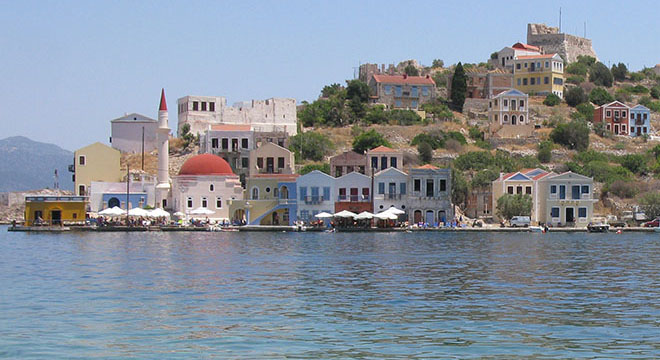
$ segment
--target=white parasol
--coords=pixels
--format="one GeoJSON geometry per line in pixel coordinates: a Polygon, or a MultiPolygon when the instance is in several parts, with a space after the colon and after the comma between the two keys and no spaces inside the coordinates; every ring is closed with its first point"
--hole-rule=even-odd
{"type": "Polygon", "coordinates": [[[120,216],[125,214],[125,211],[122,209],[116,206],[114,207],[105,209],[99,212],[98,214],[104,216],[120,216]]]}
{"type": "Polygon", "coordinates": [[[354,217],[355,220],[372,219],[374,216],[375,215],[367,211],[364,211],[354,217]]]}
{"type": "Polygon", "coordinates": [[[357,214],[354,213],[347,210],[344,210],[334,214],[334,217],[349,218],[354,218],[357,214]]]}
{"type": "Polygon", "coordinates": [[[322,212],[315,215],[316,216],[314,217],[322,219],[325,218],[330,218],[334,215],[326,212],[322,212]]]}

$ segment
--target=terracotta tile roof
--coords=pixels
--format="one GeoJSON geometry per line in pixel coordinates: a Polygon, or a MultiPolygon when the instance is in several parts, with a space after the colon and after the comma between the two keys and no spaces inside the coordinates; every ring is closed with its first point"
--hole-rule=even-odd
{"type": "Polygon", "coordinates": [[[375,148],[368,151],[369,152],[371,153],[376,152],[392,152],[396,151],[392,149],[381,145],[375,148]]]}
{"type": "Polygon", "coordinates": [[[425,165],[414,168],[417,169],[423,169],[438,170],[439,168],[430,164],[425,164],[425,165]]]}
{"type": "Polygon", "coordinates": [[[527,55],[517,56],[516,59],[543,59],[552,58],[557,54],[545,54],[543,55],[527,55]]]}
{"type": "Polygon", "coordinates": [[[511,47],[514,48],[527,50],[536,51],[540,51],[540,48],[536,46],[531,45],[518,42],[511,47]]]}
{"type": "Polygon", "coordinates": [[[396,75],[392,75],[374,74],[373,77],[376,82],[381,83],[409,84],[416,85],[435,85],[435,83],[430,76],[418,76],[396,75]]]}
{"type": "Polygon", "coordinates": [[[251,125],[233,124],[220,124],[218,125],[213,125],[212,124],[211,129],[217,131],[250,131],[252,130],[251,125]]]}

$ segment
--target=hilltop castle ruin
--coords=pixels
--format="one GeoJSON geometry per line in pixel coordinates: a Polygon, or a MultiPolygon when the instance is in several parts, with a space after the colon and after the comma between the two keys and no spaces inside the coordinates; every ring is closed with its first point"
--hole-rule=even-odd
{"type": "Polygon", "coordinates": [[[551,27],[544,24],[528,24],[527,35],[527,44],[537,46],[541,48],[542,52],[546,54],[557,53],[565,59],[568,63],[576,61],[578,56],[583,55],[591,56],[597,58],[596,54],[592,47],[592,43],[591,39],[584,38],[568,34],[560,33],[558,27],[551,27]]]}

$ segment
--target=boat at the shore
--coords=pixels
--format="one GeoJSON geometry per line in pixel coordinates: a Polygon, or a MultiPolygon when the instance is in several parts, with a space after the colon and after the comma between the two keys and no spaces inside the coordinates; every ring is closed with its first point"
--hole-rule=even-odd
{"type": "Polygon", "coordinates": [[[588,224],[587,227],[587,231],[591,233],[604,233],[609,232],[610,225],[608,224],[601,223],[598,223],[594,224],[588,224]]]}

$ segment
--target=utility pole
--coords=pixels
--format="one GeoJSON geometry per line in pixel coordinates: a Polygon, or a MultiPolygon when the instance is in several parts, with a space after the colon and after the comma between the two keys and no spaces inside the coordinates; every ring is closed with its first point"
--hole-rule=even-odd
{"type": "Polygon", "coordinates": [[[143,172],[144,170],[144,162],[145,158],[144,149],[145,136],[144,132],[145,130],[143,125],[142,130],[142,137],[141,152],[142,156],[141,163],[141,168],[143,172]]]}
{"type": "Polygon", "coordinates": [[[127,228],[129,224],[129,193],[130,173],[129,168],[130,166],[127,158],[127,168],[126,187],[126,224],[127,228]]]}

